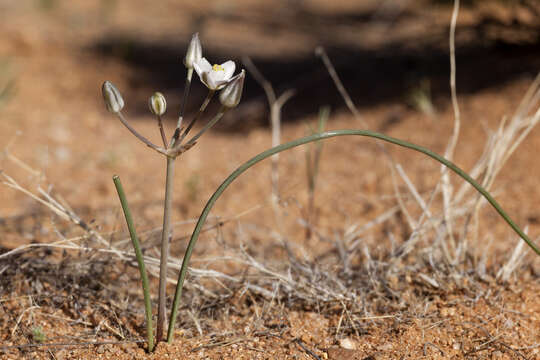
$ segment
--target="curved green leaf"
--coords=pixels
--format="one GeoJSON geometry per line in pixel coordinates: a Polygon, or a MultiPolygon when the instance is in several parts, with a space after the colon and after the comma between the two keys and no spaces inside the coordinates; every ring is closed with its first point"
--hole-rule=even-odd
{"type": "Polygon", "coordinates": [[[187,269],[193,249],[208,215],[217,200],[228,186],[239,176],[253,165],[277,153],[308,143],[333,137],[353,135],[369,137],[378,139],[420,152],[438,161],[450,169],[469,183],[488,201],[510,226],[527,244],[532,249],[540,256],[540,250],[504,211],[495,199],[479,184],[465,172],[450,161],[426,148],[405,141],[368,130],[334,130],[308,136],[274,147],[259,154],[249,160],[236,169],[231,175],[225,179],[208,201],[201,214],[193,232],[184,256],[177,284],[169,325],[167,339],[170,344],[172,340],[174,327],[178,313],[179,301],[181,297],[183,285],[187,273],[187,269]]]}

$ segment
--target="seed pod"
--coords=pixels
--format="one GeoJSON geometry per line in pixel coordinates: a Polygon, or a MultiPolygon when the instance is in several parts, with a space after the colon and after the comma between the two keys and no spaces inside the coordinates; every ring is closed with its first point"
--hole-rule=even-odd
{"type": "Polygon", "coordinates": [[[239,103],[241,99],[243,88],[244,81],[245,77],[245,72],[243,69],[239,74],[232,78],[230,81],[220,92],[219,98],[222,105],[228,108],[232,108],[236,107],[239,103]]]}
{"type": "Polygon", "coordinates": [[[192,38],[187,50],[186,55],[184,59],[184,64],[188,69],[192,69],[197,62],[202,58],[202,47],[199,38],[198,33],[195,33],[192,38]]]}
{"type": "Polygon", "coordinates": [[[105,104],[108,111],[114,114],[119,113],[123,109],[124,105],[124,101],[121,94],[115,86],[109,81],[105,81],[102,86],[102,93],[105,104]]]}
{"type": "Polygon", "coordinates": [[[166,100],[163,94],[159,92],[155,92],[149,99],[149,107],[151,112],[156,115],[159,116],[163,115],[166,111],[166,109],[167,105],[166,100]]]}

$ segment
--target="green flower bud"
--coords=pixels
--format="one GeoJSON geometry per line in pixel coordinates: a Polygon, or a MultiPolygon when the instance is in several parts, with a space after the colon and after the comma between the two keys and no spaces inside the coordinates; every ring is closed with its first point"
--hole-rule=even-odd
{"type": "Polygon", "coordinates": [[[228,108],[232,108],[236,107],[239,103],[241,99],[243,88],[244,81],[245,77],[245,72],[243,69],[239,74],[232,78],[227,84],[220,92],[219,98],[222,105],[228,108]]]}
{"type": "Polygon", "coordinates": [[[198,33],[195,33],[192,37],[191,41],[188,47],[186,55],[184,59],[184,64],[188,69],[192,69],[197,62],[202,58],[202,47],[199,38],[198,33]]]}
{"type": "Polygon", "coordinates": [[[105,104],[109,112],[114,113],[114,114],[119,113],[123,109],[124,105],[124,101],[121,94],[115,86],[109,81],[105,81],[102,86],[102,93],[105,104]]]}
{"type": "Polygon", "coordinates": [[[155,92],[149,99],[149,107],[151,112],[156,115],[159,116],[163,115],[166,111],[166,109],[167,105],[166,100],[163,94],[159,92],[155,92]]]}

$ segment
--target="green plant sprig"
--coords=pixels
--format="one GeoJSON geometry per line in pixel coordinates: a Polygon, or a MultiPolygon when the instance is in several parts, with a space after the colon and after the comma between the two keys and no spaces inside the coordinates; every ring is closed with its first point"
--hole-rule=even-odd
{"type": "MultiPolygon", "coordinates": [[[[156,91],[149,99],[148,105],[150,110],[156,117],[163,147],[157,146],[132,127],[122,113],[125,103],[120,91],[109,81],[105,81],[102,85],[102,94],[107,110],[117,116],[125,127],[136,137],[147,146],[165,156],[167,160],[163,224],[161,239],[161,249],[158,294],[158,308],[155,343],[162,341],[166,314],[166,288],[168,267],[169,247],[172,237],[171,217],[174,186],[175,159],[195,145],[197,140],[208,130],[217,123],[228,110],[236,107],[241,99],[245,77],[244,69],[234,76],[235,64],[232,60],[227,61],[220,65],[216,64],[212,66],[202,55],[202,47],[197,33],[192,36],[184,61],[187,70],[184,94],[176,127],[171,139],[167,140],[161,117],[166,111],[167,103],[164,95],[156,91]],[[183,131],[184,112],[192,81],[192,76],[195,69],[202,83],[208,88],[209,92],[198,112],[183,131]],[[195,123],[205,111],[216,91],[219,91],[219,100],[222,106],[217,115],[200,130],[195,136],[183,143],[184,139],[193,127],[195,123]]],[[[124,210],[134,245],[138,242],[130,216],[128,221],[128,212],[125,207],[124,210]]],[[[115,183],[120,195],[119,179],[115,178],[115,183]]],[[[145,286],[145,296],[150,297],[145,286]]],[[[141,256],[140,268],[144,266],[141,256]]],[[[125,202],[125,198],[121,199],[123,207],[125,202]]],[[[152,344],[149,337],[150,348],[154,348],[152,344]]]]}
{"type": "Polygon", "coordinates": [[[227,177],[210,198],[206,204],[194,229],[187,248],[185,252],[177,283],[169,325],[167,337],[167,341],[171,343],[173,339],[173,332],[176,320],[184,282],[187,274],[187,269],[194,247],[205,222],[211,210],[218,199],[230,184],[244,172],[259,162],[273,155],[289,149],[309,143],[340,136],[349,136],[353,135],[374,138],[422,153],[434,159],[447,167],[473,186],[495,209],[508,224],[527,244],[537,255],[540,255],[540,248],[531,241],[530,239],[505,212],[497,201],[478,183],[464,171],[455,164],[436,153],[424,147],[379,133],[367,130],[360,130],[347,129],[343,130],[334,130],[311,135],[274,147],[255,156],[243,164],[227,177]]]}
{"type": "Polygon", "coordinates": [[[152,320],[152,308],[149,287],[149,282],[138,237],[136,233],[135,227],[128,204],[126,196],[121,182],[119,176],[115,175],[113,179],[121,204],[134,249],[142,282],[143,294],[144,298],[146,321],[148,347],[148,351],[152,353],[154,346],[153,325],[152,320]]]}

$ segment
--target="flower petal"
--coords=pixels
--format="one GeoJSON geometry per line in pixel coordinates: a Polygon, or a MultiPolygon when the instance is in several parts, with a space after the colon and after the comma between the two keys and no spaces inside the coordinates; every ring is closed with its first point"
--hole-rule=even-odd
{"type": "Polygon", "coordinates": [[[200,60],[193,64],[193,66],[199,77],[202,77],[202,74],[205,72],[210,72],[212,69],[212,67],[210,63],[205,58],[201,58],[200,60]]]}
{"type": "Polygon", "coordinates": [[[214,75],[215,72],[211,71],[209,72],[204,72],[202,76],[201,77],[201,81],[211,90],[216,90],[220,84],[219,84],[214,75]]]}
{"type": "Polygon", "coordinates": [[[228,81],[232,76],[234,73],[235,69],[235,65],[234,61],[229,60],[221,65],[224,71],[224,74],[223,79],[228,81]]]}
{"type": "Polygon", "coordinates": [[[239,103],[242,95],[245,76],[245,72],[243,69],[239,74],[235,76],[231,79],[220,93],[219,98],[222,105],[228,108],[232,108],[236,107],[239,103]]]}
{"type": "Polygon", "coordinates": [[[216,82],[216,90],[219,90],[225,87],[229,82],[228,80],[219,80],[217,81],[216,82]]]}

